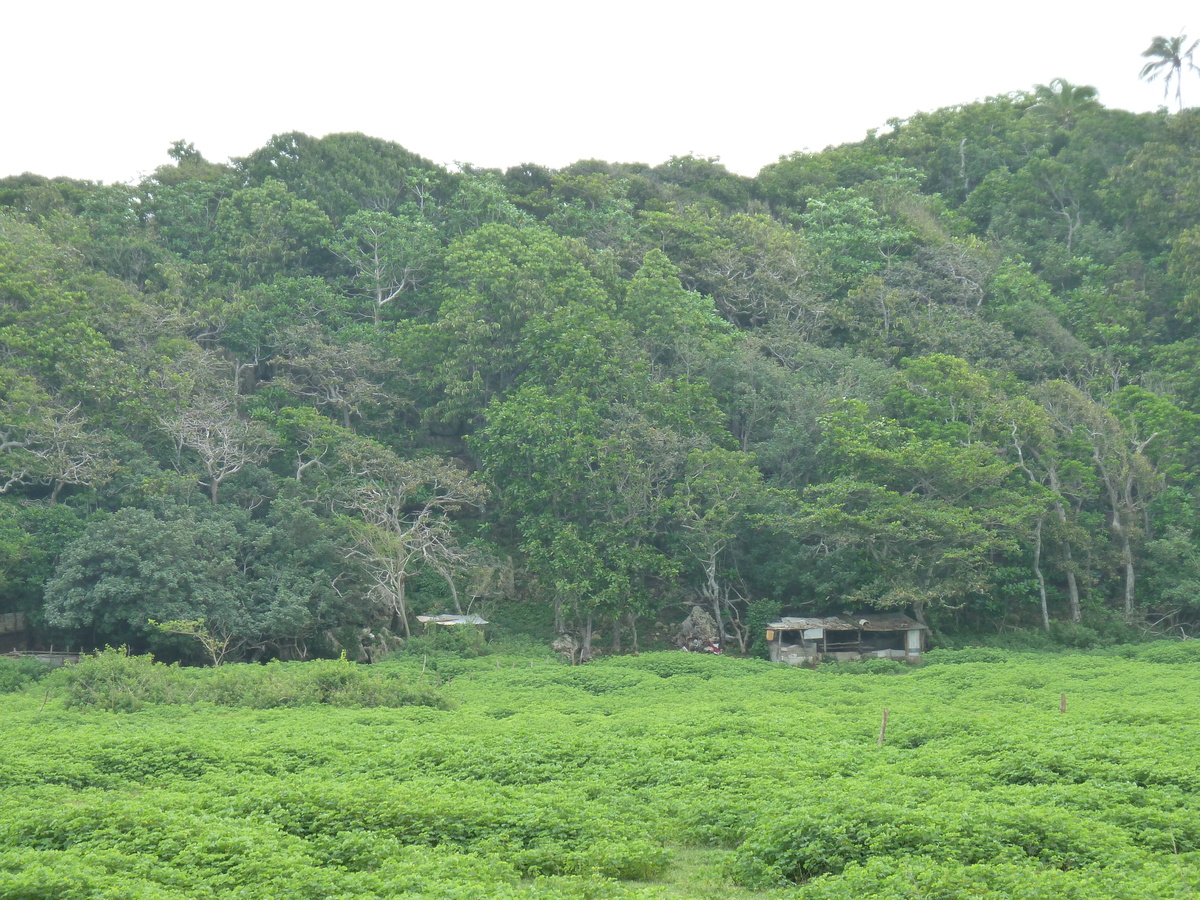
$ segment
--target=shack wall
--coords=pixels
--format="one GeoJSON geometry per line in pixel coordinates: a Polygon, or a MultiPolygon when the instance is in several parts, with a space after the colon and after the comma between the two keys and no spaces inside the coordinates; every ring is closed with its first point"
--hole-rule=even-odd
{"type": "Polygon", "coordinates": [[[766,631],[769,658],[774,662],[803,666],[827,657],[840,662],[876,658],[918,661],[924,648],[924,629],[917,623],[902,616],[890,616],[886,623],[873,619],[854,620],[837,617],[822,619],[784,619],[769,626],[766,631]]]}

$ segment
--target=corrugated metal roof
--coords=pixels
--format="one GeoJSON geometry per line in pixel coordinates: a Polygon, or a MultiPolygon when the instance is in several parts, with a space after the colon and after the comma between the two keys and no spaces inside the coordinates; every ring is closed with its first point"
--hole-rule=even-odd
{"type": "Polygon", "coordinates": [[[927,627],[902,614],[871,614],[866,616],[802,617],[782,617],[779,621],[771,623],[767,627],[782,630],[791,630],[822,629],[829,631],[848,631],[852,630],[871,631],[892,631],[927,630],[927,627]]]}
{"type": "Polygon", "coordinates": [[[459,625],[463,624],[478,625],[485,625],[489,623],[478,615],[439,615],[437,616],[416,616],[417,620],[425,624],[448,625],[459,625]]]}
{"type": "Polygon", "coordinates": [[[858,627],[844,618],[836,617],[783,617],[778,622],[770,623],[769,627],[784,630],[797,630],[822,628],[828,630],[854,630],[858,627]]]}
{"type": "Polygon", "coordinates": [[[902,614],[871,614],[867,616],[857,616],[853,617],[863,631],[885,631],[918,630],[928,630],[927,626],[923,625],[907,616],[902,614]]]}

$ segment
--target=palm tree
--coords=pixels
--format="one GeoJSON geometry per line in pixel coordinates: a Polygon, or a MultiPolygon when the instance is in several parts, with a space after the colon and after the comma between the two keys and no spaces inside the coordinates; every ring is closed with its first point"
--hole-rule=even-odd
{"type": "Polygon", "coordinates": [[[1193,53],[1200,44],[1200,40],[1193,41],[1185,50],[1186,35],[1181,34],[1173,37],[1155,36],[1149,48],[1140,55],[1151,59],[1140,72],[1140,77],[1148,81],[1164,76],[1164,98],[1168,95],[1173,78],[1175,83],[1177,103],[1181,111],[1183,107],[1181,89],[1182,72],[1187,68],[1200,72],[1200,68],[1193,62],[1193,53]]]}
{"type": "Polygon", "coordinates": [[[1030,110],[1036,114],[1051,118],[1067,131],[1073,128],[1079,115],[1084,112],[1099,108],[1097,88],[1086,85],[1075,85],[1061,78],[1055,78],[1047,85],[1041,84],[1035,85],[1033,97],[1035,101],[1030,110]]]}

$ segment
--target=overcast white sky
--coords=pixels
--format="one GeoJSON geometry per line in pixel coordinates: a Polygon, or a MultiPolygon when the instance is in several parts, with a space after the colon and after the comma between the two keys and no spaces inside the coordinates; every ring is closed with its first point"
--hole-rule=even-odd
{"type": "MultiPolygon", "coordinates": [[[[965,2],[722,2],[479,0],[302,3],[249,0],[185,4],[123,0],[80,3],[13,1],[3,11],[4,48],[0,60],[0,177],[25,171],[109,181],[132,181],[164,162],[171,141],[186,138],[213,161],[246,154],[278,132],[297,130],[316,135],[355,130],[397,142],[441,164],[459,161],[500,168],[527,161],[558,167],[580,158],[658,163],[678,153],[717,156],[731,169],[748,175],[784,154],[858,139],[890,118],[1019,90],[1059,77],[1097,87],[1106,106],[1149,111],[1164,104],[1162,85],[1139,82],[1140,54],[1156,34],[1200,36],[1200,7],[1192,0],[1112,4],[1110,14],[1094,3],[1016,0],[993,4],[965,2]]],[[[1200,105],[1200,76],[1191,72],[1184,81],[1185,104],[1200,105]]]]}

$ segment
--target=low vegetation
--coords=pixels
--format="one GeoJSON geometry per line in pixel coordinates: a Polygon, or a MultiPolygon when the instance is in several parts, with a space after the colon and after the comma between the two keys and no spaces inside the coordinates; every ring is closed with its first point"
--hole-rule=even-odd
{"type": "Polygon", "coordinates": [[[442,653],[400,654],[367,669],[343,661],[182,671],[114,651],[0,697],[0,898],[414,897],[585,898],[1008,898],[1178,898],[1200,889],[1200,783],[1192,750],[1200,739],[1200,707],[1192,676],[1200,650],[1184,641],[1057,655],[987,650],[933,651],[925,666],[794,669],[758,661],[661,652],[567,667],[542,652],[467,657],[442,653]],[[883,708],[890,712],[884,743],[878,743],[883,708]]]}

